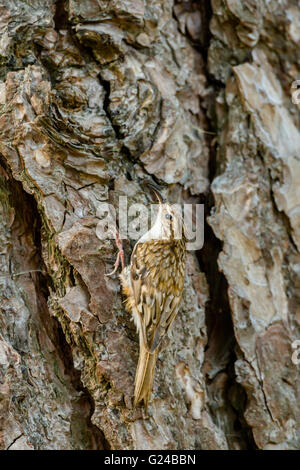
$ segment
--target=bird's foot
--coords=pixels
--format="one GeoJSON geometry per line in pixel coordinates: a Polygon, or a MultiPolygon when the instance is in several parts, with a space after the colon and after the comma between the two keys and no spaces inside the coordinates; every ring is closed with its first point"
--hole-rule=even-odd
{"type": "Polygon", "coordinates": [[[105,276],[111,276],[116,273],[117,270],[121,260],[122,271],[125,267],[125,263],[124,252],[121,239],[120,240],[119,234],[120,233],[116,232],[115,237],[116,244],[119,251],[118,252],[117,258],[115,264],[114,263],[114,268],[112,272],[105,274],[105,276]]]}

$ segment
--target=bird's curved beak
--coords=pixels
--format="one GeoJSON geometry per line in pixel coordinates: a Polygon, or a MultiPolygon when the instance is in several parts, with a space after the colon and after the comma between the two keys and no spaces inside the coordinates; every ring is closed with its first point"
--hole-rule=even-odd
{"type": "Polygon", "coordinates": [[[150,183],[147,182],[146,184],[152,191],[154,193],[160,204],[163,204],[165,202],[163,198],[160,193],[155,186],[150,183]]]}

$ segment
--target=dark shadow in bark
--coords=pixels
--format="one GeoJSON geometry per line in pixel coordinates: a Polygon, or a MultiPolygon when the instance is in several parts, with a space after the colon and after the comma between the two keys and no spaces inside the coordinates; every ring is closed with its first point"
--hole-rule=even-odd
{"type": "MultiPolygon", "coordinates": [[[[37,301],[37,310],[39,317],[36,321],[41,322],[53,344],[55,345],[57,353],[65,366],[65,374],[70,377],[70,381],[75,390],[81,394],[80,398],[76,404],[74,404],[73,414],[77,422],[82,420],[82,428],[87,440],[90,444],[90,450],[108,449],[109,446],[99,428],[92,424],[91,417],[94,411],[94,402],[88,391],[82,384],[80,378],[80,371],[75,369],[72,356],[71,348],[67,341],[60,325],[57,319],[51,316],[48,309],[47,300],[49,296],[49,288],[52,284],[51,278],[47,273],[46,267],[42,258],[42,235],[43,225],[35,198],[24,190],[20,182],[16,181],[13,177],[10,170],[4,162],[4,160],[0,155],[0,172],[6,176],[6,185],[8,189],[9,199],[10,206],[14,208],[15,212],[15,219],[13,226],[24,228],[24,231],[31,234],[35,249],[32,259],[32,269],[20,273],[16,271],[12,263],[10,276],[17,277],[21,275],[30,275],[35,286],[37,301]]],[[[22,356],[23,351],[18,349],[18,343],[17,338],[10,338],[13,346],[22,356]]],[[[20,246],[17,243],[11,247],[12,255],[15,250],[19,250],[20,246]]],[[[71,423],[75,420],[71,416],[71,423]]]]}

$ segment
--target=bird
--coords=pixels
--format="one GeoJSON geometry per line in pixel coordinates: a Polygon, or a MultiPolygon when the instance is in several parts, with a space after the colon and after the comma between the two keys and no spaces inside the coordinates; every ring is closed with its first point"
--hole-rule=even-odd
{"type": "Polygon", "coordinates": [[[124,252],[118,233],[116,233],[116,243],[119,250],[114,271],[109,276],[117,271],[120,260],[122,265],[122,270],[119,276],[125,301],[126,310],[131,313],[139,335],[139,357],[135,377],[134,400],[134,408],[143,401],[146,411],[151,396],[155,367],[162,339],[167,335],[178,312],[181,304],[184,286],[186,265],[186,241],[181,213],[176,205],[172,205],[164,200],[158,190],[148,183],[158,201],[158,210],[156,219],[153,225],[136,243],[132,251],[129,265],[125,267],[124,252]]]}

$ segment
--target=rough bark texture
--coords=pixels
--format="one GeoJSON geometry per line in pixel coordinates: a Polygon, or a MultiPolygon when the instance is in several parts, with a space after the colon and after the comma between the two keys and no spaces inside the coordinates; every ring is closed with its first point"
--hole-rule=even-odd
{"type": "MultiPolygon", "coordinates": [[[[300,210],[299,109],[291,100],[290,85],[300,74],[300,15],[297,0],[214,0],[210,1],[134,0],[38,0],[18,1],[0,0],[0,109],[0,449],[189,449],[300,448],[299,367],[292,362],[292,343],[299,335],[300,210]],[[126,195],[129,202],[151,203],[141,181],[153,178],[165,187],[164,194],[172,202],[204,202],[207,216],[204,247],[198,254],[190,251],[183,304],[170,336],[158,358],[149,416],[132,406],[134,378],[138,355],[138,340],[135,328],[122,303],[119,281],[103,276],[111,269],[117,252],[113,241],[101,241],[96,234],[98,204],[107,200],[117,207],[119,195],[126,195]]],[[[127,261],[134,243],[125,242],[127,261]]]]}

